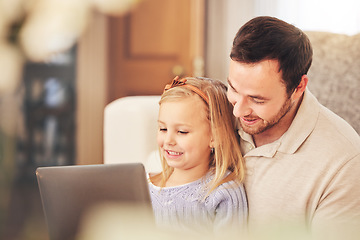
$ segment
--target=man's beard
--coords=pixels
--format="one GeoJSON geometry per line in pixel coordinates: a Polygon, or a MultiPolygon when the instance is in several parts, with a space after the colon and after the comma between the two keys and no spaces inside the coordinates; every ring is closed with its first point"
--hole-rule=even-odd
{"type": "Polygon", "coordinates": [[[261,120],[261,125],[259,126],[250,127],[243,123],[241,120],[239,121],[243,131],[251,135],[256,135],[262,133],[278,124],[283,117],[289,112],[293,105],[290,98],[288,98],[283,105],[279,111],[273,118],[268,121],[263,119],[259,119],[261,120]]]}

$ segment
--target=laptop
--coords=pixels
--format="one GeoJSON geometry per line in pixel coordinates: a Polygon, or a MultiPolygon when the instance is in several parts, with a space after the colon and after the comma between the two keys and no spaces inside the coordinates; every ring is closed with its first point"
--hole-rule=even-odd
{"type": "Polygon", "coordinates": [[[75,238],[80,226],[83,216],[92,208],[99,204],[112,203],[134,204],[151,209],[151,202],[147,180],[144,166],[140,163],[127,163],[123,164],[78,165],[68,166],[40,167],[36,169],[36,174],[42,202],[45,218],[49,233],[50,240],[70,240],[75,238]]]}

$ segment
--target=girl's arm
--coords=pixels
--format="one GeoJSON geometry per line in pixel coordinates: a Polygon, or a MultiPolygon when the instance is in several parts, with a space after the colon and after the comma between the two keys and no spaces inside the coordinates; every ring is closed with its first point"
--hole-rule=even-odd
{"type": "Polygon", "coordinates": [[[235,232],[237,233],[245,231],[247,223],[248,211],[247,201],[246,197],[245,190],[242,184],[238,184],[232,181],[225,183],[221,185],[210,194],[210,198],[212,202],[214,209],[214,219],[213,224],[214,228],[214,232],[218,233],[231,232],[235,232]]]}

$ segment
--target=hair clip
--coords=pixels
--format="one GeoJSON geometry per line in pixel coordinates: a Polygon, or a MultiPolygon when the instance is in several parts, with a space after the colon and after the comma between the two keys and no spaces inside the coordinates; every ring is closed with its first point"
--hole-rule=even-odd
{"type": "Polygon", "coordinates": [[[188,80],[184,78],[179,80],[179,76],[176,76],[172,81],[171,83],[166,85],[164,89],[164,92],[174,87],[179,86],[185,85],[185,82],[188,80]]]}
{"type": "Polygon", "coordinates": [[[164,92],[174,87],[181,86],[182,86],[186,87],[190,89],[196,93],[208,104],[209,104],[209,100],[205,93],[201,91],[201,90],[196,87],[195,86],[186,84],[187,79],[183,78],[179,80],[179,76],[176,76],[172,81],[171,83],[166,85],[164,89],[164,92]]]}

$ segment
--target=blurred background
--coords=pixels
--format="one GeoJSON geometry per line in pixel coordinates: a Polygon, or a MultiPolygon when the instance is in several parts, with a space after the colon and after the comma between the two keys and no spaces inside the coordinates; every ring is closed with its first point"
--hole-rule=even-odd
{"type": "Polygon", "coordinates": [[[233,38],[239,27],[254,16],[265,15],[276,16],[305,30],[328,31],[352,35],[360,32],[360,5],[357,0],[328,1],[322,0],[153,0],[0,0],[0,240],[44,240],[48,239],[35,173],[36,167],[81,164],[103,164],[103,113],[105,105],[120,97],[138,95],[160,95],[163,88],[175,75],[186,76],[205,76],[226,81],[230,50],[233,38]]]}

